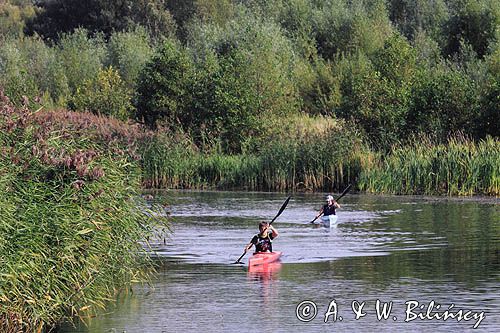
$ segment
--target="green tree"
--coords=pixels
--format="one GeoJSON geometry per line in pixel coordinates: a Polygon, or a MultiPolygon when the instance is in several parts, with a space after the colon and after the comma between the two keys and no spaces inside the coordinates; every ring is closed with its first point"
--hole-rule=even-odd
{"type": "Polygon", "coordinates": [[[89,111],[95,114],[111,116],[123,120],[128,120],[132,106],[131,101],[132,93],[120,76],[117,70],[110,67],[99,71],[95,79],[85,81],[82,86],[78,88],[73,99],[74,108],[79,111],[89,111]]]}
{"type": "Polygon", "coordinates": [[[139,75],[146,63],[150,60],[154,53],[151,41],[148,35],[144,29],[140,27],[132,31],[124,32],[117,32],[113,33],[107,45],[108,49],[109,64],[120,71],[120,75],[130,88],[135,88],[139,75]]]}
{"type": "Polygon", "coordinates": [[[9,37],[22,37],[26,22],[28,20],[35,16],[36,12],[34,7],[31,1],[25,0],[19,1],[8,1],[0,2],[0,40],[9,37]]]}
{"type": "Polygon", "coordinates": [[[395,33],[385,41],[383,48],[374,53],[372,60],[376,69],[380,72],[382,76],[386,78],[390,81],[398,85],[404,84],[407,80],[408,81],[413,77],[416,66],[416,53],[414,48],[409,44],[405,38],[400,35],[395,33]]]}
{"type": "Polygon", "coordinates": [[[413,41],[418,31],[426,31],[432,38],[440,38],[441,28],[444,23],[445,23],[449,16],[449,9],[445,0],[435,0],[431,1],[427,0],[388,0],[388,10],[390,19],[396,26],[401,33],[409,39],[413,41]]]}
{"type": "Polygon", "coordinates": [[[82,29],[77,29],[71,34],[63,34],[58,47],[58,55],[68,79],[68,85],[71,93],[76,92],[77,88],[83,85],[83,82],[91,80],[96,77],[99,71],[103,66],[106,55],[106,47],[103,39],[98,36],[94,38],[89,38],[86,30],[82,29]]]}
{"type": "Polygon", "coordinates": [[[2,86],[5,91],[5,95],[9,97],[14,104],[19,105],[21,104],[24,98],[23,96],[30,97],[38,96],[38,87],[35,79],[29,72],[29,59],[23,52],[22,43],[16,40],[8,40],[3,42],[0,48],[0,86],[2,86]]]}
{"type": "Polygon", "coordinates": [[[342,101],[339,110],[339,115],[356,123],[365,131],[371,141],[376,147],[384,149],[389,147],[401,138],[401,131],[405,126],[405,118],[408,107],[408,89],[403,85],[384,76],[381,72],[377,71],[371,61],[364,54],[360,54],[342,60],[338,65],[343,68],[337,70],[344,72],[341,85],[342,101]]]}
{"type": "Polygon", "coordinates": [[[466,43],[471,45],[473,49],[480,58],[484,57],[488,51],[490,43],[495,40],[495,34],[500,22],[500,6],[497,2],[493,2],[477,0],[459,0],[453,5],[452,14],[444,26],[443,32],[444,42],[443,50],[445,55],[454,55],[460,51],[462,43],[466,43]]]}
{"type": "Polygon", "coordinates": [[[341,53],[354,53],[358,51],[362,51],[366,54],[370,54],[382,47],[385,40],[392,32],[392,27],[387,15],[386,9],[384,3],[380,1],[374,1],[370,6],[363,2],[333,1],[328,1],[314,11],[313,20],[314,24],[313,29],[313,34],[316,40],[319,54],[328,59],[333,59],[334,55],[341,53]]]}
{"type": "Polygon", "coordinates": [[[187,52],[180,44],[172,40],[166,40],[157,53],[146,65],[143,71],[140,75],[137,89],[136,118],[143,121],[148,125],[153,127],[157,126],[159,121],[166,122],[167,125],[179,125],[181,116],[190,102],[190,93],[192,80],[193,66],[192,61],[187,52]]]}
{"type": "Polygon", "coordinates": [[[83,28],[92,33],[101,32],[106,36],[110,36],[115,31],[125,31],[137,25],[141,25],[145,27],[154,35],[172,36],[175,32],[176,26],[170,14],[165,8],[164,0],[120,0],[116,1],[104,0],[43,0],[38,3],[41,9],[41,13],[28,23],[26,32],[30,34],[37,33],[47,39],[58,40],[60,33],[68,33],[78,28],[83,28]]]}
{"type": "Polygon", "coordinates": [[[444,66],[440,68],[426,69],[420,70],[415,77],[415,81],[412,87],[410,107],[406,119],[408,133],[416,132],[429,134],[442,142],[446,142],[448,135],[460,131],[466,134],[474,134],[478,117],[479,96],[477,84],[469,77],[465,74],[457,70],[444,66]]]}

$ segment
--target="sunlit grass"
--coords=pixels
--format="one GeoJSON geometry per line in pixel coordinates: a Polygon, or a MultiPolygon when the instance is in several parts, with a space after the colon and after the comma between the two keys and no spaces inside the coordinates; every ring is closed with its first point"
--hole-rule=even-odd
{"type": "Polygon", "coordinates": [[[135,281],[144,280],[151,264],[140,244],[155,232],[165,230],[165,221],[145,214],[147,210],[138,198],[141,176],[138,165],[132,157],[135,153],[134,130],[125,124],[90,115],[60,111],[56,114],[38,113],[12,107],[6,98],[0,95],[0,332],[43,332],[64,320],[78,316],[82,318],[93,316],[114,298],[115,294],[135,281]]]}
{"type": "Polygon", "coordinates": [[[448,144],[433,144],[427,137],[412,145],[395,147],[388,155],[379,157],[379,161],[369,168],[363,170],[358,185],[361,190],[377,193],[408,194],[431,194],[464,195],[484,194],[489,195],[498,195],[500,187],[500,140],[489,137],[477,142],[460,136],[456,136],[449,139],[448,144]]]}

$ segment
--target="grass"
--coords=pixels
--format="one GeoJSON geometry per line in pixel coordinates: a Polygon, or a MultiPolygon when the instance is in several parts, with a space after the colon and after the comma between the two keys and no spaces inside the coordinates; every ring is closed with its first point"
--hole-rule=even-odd
{"type": "Polygon", "coordinates": [[[222,154],[217,152],[201,153],[191,145],[179,144],[166,139],[162,143],[157,137],[143,154],[143,173],[146,187],[160,188],[237,189],[268,191],[340,191],[352,182],[358,190],[374,193],[403,194],[451,195],[469,196],[474,195],[498,195],[500,179],[500,140],[490,137],[478,142],[460,135],[452,136],[446,144],[437,144],[428,138],[420,138],[412,144],[395,146],[387,153],[376,152],[364,145],[360,135],[346,129],[346,124],[340,125],[330,120],[319,125],[305,119],[295,132],[279,133],[250,153],[235,155],[222,154]],[[308,132],[305,126],[311,126],[308,132]]]}
{"type": "Polygon", "coordinates": [[[143,170],[146,187],[159,188],[194,188],[239,189],[273,191],[296,191],[339,190],[355,180],[364,161],[364,156],[371,155],[362,143],[359,135],[350,131],[346,131],[339,123],[326,118],[317,122],[306,116],[293,131],[276,134],[251,152],[235,155],[229,155],[218,152],[202,153],[185,141],[177,142],[168,137],[159,135],[143,150],[143,170]]]}
{"type": "Polygon", "coordinates": [[[378,157],[378,162],[361,173],[358,185],[361,190],[376,193],[402,194],[459,195],[463,196],[479,194],[490,195],[498,195],[500,188],[500,140],[490,137],[477,142],[462,136],[456,136],[449,139],[448,144],[434,144],[427,138],[423,138],[420,142],[405,146],[394,147],[388,155],[378,157]]]}
{"type": "Polygon", "coordinates": [[[142,242],[159,230],[167,231],[166,221],[146,215],[142,204],[137,199],[140,188],[141,172],[133,157],[137,148],[137,129],[115,121],[86,114],[62,111],[33,113],[26,108],[14,108],[5,96],[0,94],[0,234],[0,332],[46,332],[65,319],[90,317],[105,307],[118,291],[137,281],[145,279],[151,263],[144,253],[142,242]]]}

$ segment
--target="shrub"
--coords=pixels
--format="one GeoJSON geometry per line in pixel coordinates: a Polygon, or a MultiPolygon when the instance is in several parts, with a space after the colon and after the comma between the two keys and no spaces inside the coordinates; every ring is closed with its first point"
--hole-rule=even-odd
{"type": "Polygon", "coordinates": [[[496,30],[500,21],[500,10],[498,3],[489,1],[479,0],[465,0],[457,1],[452,8],[452,13],[449,19],[444,25],[443,32],[444,38],[443,53],[448,56],[456,54],[461,48],[462,43],[470,44],[477,55],[482,59],[488,51],[490,43],[495,39],[496,30]]]}
{"type": "Polygon", "coordinates": [[[102,32],[108,38],[114,31],[125,31],[140,25],[145,27],[156,36],[172,36],[175,32],[176,26],[169,12],[165,8],[164,0],[147,1],[143,0],[123,0],[118,3],[107,0],[88,0],[84,1],[74,0],[53,0],[51,1],[40,1],[36,4],[41,7],[41,13],[28,22],[26,30],[28,34],[36,33],[47,39],[57,41],[62,34],[71,33],[75,30],[82,28],[92,33],[102,32]]]}
{"type": "Polygon", "coordinates": [[[30,1],[16,1],[15,3],[11,3],[3,1],[0,5],[0,40],[4,38],[19,38],[23,36],[23,32],[25,25],[26,21],[30,19],[35,16],[35,8],[30,1]]]}
{"type": "Polygon", "coordinates": [[[408,133],[414,132],[427,134],[433,136],[440,142],[445,142],[450,134],[459,131],[468,134],[473,134],[475,129],[475,123],[478,119],[478,115],[479,97],[477,93],[478,88],[473,80],[463,73],[457,70],[445,66],[428,70],[420,70],[417,74],[411,92],[411,101],[406,120],[408,133]]]}
{"type": "Polygon", "coordinates": [[[163,43],[158,52],[146,65],[139,79],[137,90],[137,107],[136,118],[143,121],[150,126],[155,126],[161,121],[170,125],[175,125],[179,124],[179,117],[189,103],[193,69],[193,64],[188,54],[184,48],[172,40],[168,40],[163,43]]]}
{"type": "Polygon", "coordinates": [[[99,37],[93,38],[89,38],[85,29],[77,29],[73,34],[64,34],[61,39],[58,45],[59,49],[58,53],[65,72],[68,79],[68,85],[71,93],[75,93],[78,87],[82,86],[84,82],[91,80],[97,76],[99,71],[102,67],[106,54],[106,50],[103,39],[99,37]]]}
{"type": "Polygon", "coordinates": [[[21,105],[24,98],[23,96],[36,96],[38,93],[38,88],[34,77],[29,72],[29,60],[23,52],[22,50],[21,43],[15,40],[10,40],[2,42],[2,46],[0,49],[0,85],[4,87],[6,93],[16,105],[21,105]]]}
{"type": "Polygon", "coordinates": [[[362,52],[366,54],[370,54],[383,46],[384,41],[392,32],[390,21],[388,19],[385,4],[381,1],[375,1],[370,4],[362,2],[334,1],[328,1],[314,11],[313,22],[315,22],[313,28],[313,33],[317,42],[318,53],[327,59],[332,59],[335,55],[343,53],[349,53],[362,52]]]}
{"type": "Polygon", "coordinates": [[[426,0],[388,0],[388,10],[390,19],[396,26],[400,32],[410,40],[414,40],[416,35],[420,32],[424,31],[435,39],[440,37],[442,26],[449,17],[449,9],[446,0],[436,0],[432,1],[426,0]]]}
{"type": "Polygon", "coordinates": [[[115,32],[110,38],[108,45],[108,50],[109,64],[118,70],[121,76],[129,88],[134,88],[138,80],[140,72],[142,71],[145,65],[151,58],[154,52],[150,39],[145,30],[141,28],[140,28],[127,32],[115,32]]]}
{"type": "Polygon", "coordinates": [[[400,138],[400,132],[405,126],[405,116],[408,109],[408,89],[406,85],[392,81],[374,69],[373,64],[361,54],[354,57],[345,58],[338,65],[343,73],[341,86],[342,100],[339,110],[339,115],[356,123],[365,131],[371,143],[379,148],[386,149],[400,138]]]}
{"type": "Polygon", "coordinates": [[[92,80],[88,80],[83,83],[83,86],[78,88],[72,103],[77,111],[89,111],[95,114],[111,116],[123,120],[127,120],[131,113],[132,104],[131,103],[132,93],[120,76],[118,72],[111,67],[107,69],[100,70],[96,78],[92,80]]]}

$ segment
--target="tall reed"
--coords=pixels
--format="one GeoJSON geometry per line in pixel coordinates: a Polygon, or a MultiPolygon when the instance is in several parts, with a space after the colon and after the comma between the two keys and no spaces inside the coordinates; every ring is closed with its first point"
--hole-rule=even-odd
{"type": "Polygon", "coordinates": [[[241,189],[275,191],[286,191],[339,190],[356,179],[367,155],[371,156],[363,144],[359,135],[334,121],[325,118],[315,121],[308,118],[301,118],[303,123],[295,125],[287,132],[275,134],[273,138],[260,144],[252,153],[233,155],[220,154],[216,152],[202,153],[194,147],[165,136],[158,136],[148,144],[143,154],[143,168],[145,183],[147,187],[241,189]]]}
{"type": "Polygon", "coordinates": [[[423,138],[411,145],[394,147],[388,155],[379,157],[377,162],[370,168],[362,169],[358,185],[361,190],[377,193],[408,194],[432,194],[465,195],[483,194],[490,195],[498,195],[500,190],[500,141],[496,138],[488,137],[477,142],[459,135],[450,138],[446,144],[435,144],[428,138],[423,138]]]}
{"type": "Polygon", "coordinates": [[[153,234],[153,230],[166,230],[165,220],[148,217],[143,211],[137,198],[140,181],[140,172],[132,157],[136,152],[136,129],[125,124],[90,115],[61,111],[53,113],[33,112],[25,108],[14,108],[0,92],[0,332],[42,332],[73,316],[90,317],[109,302],[116,292],[133,282],[146,277],[144,266],[148,261],[140,242],[153,234]]]}

